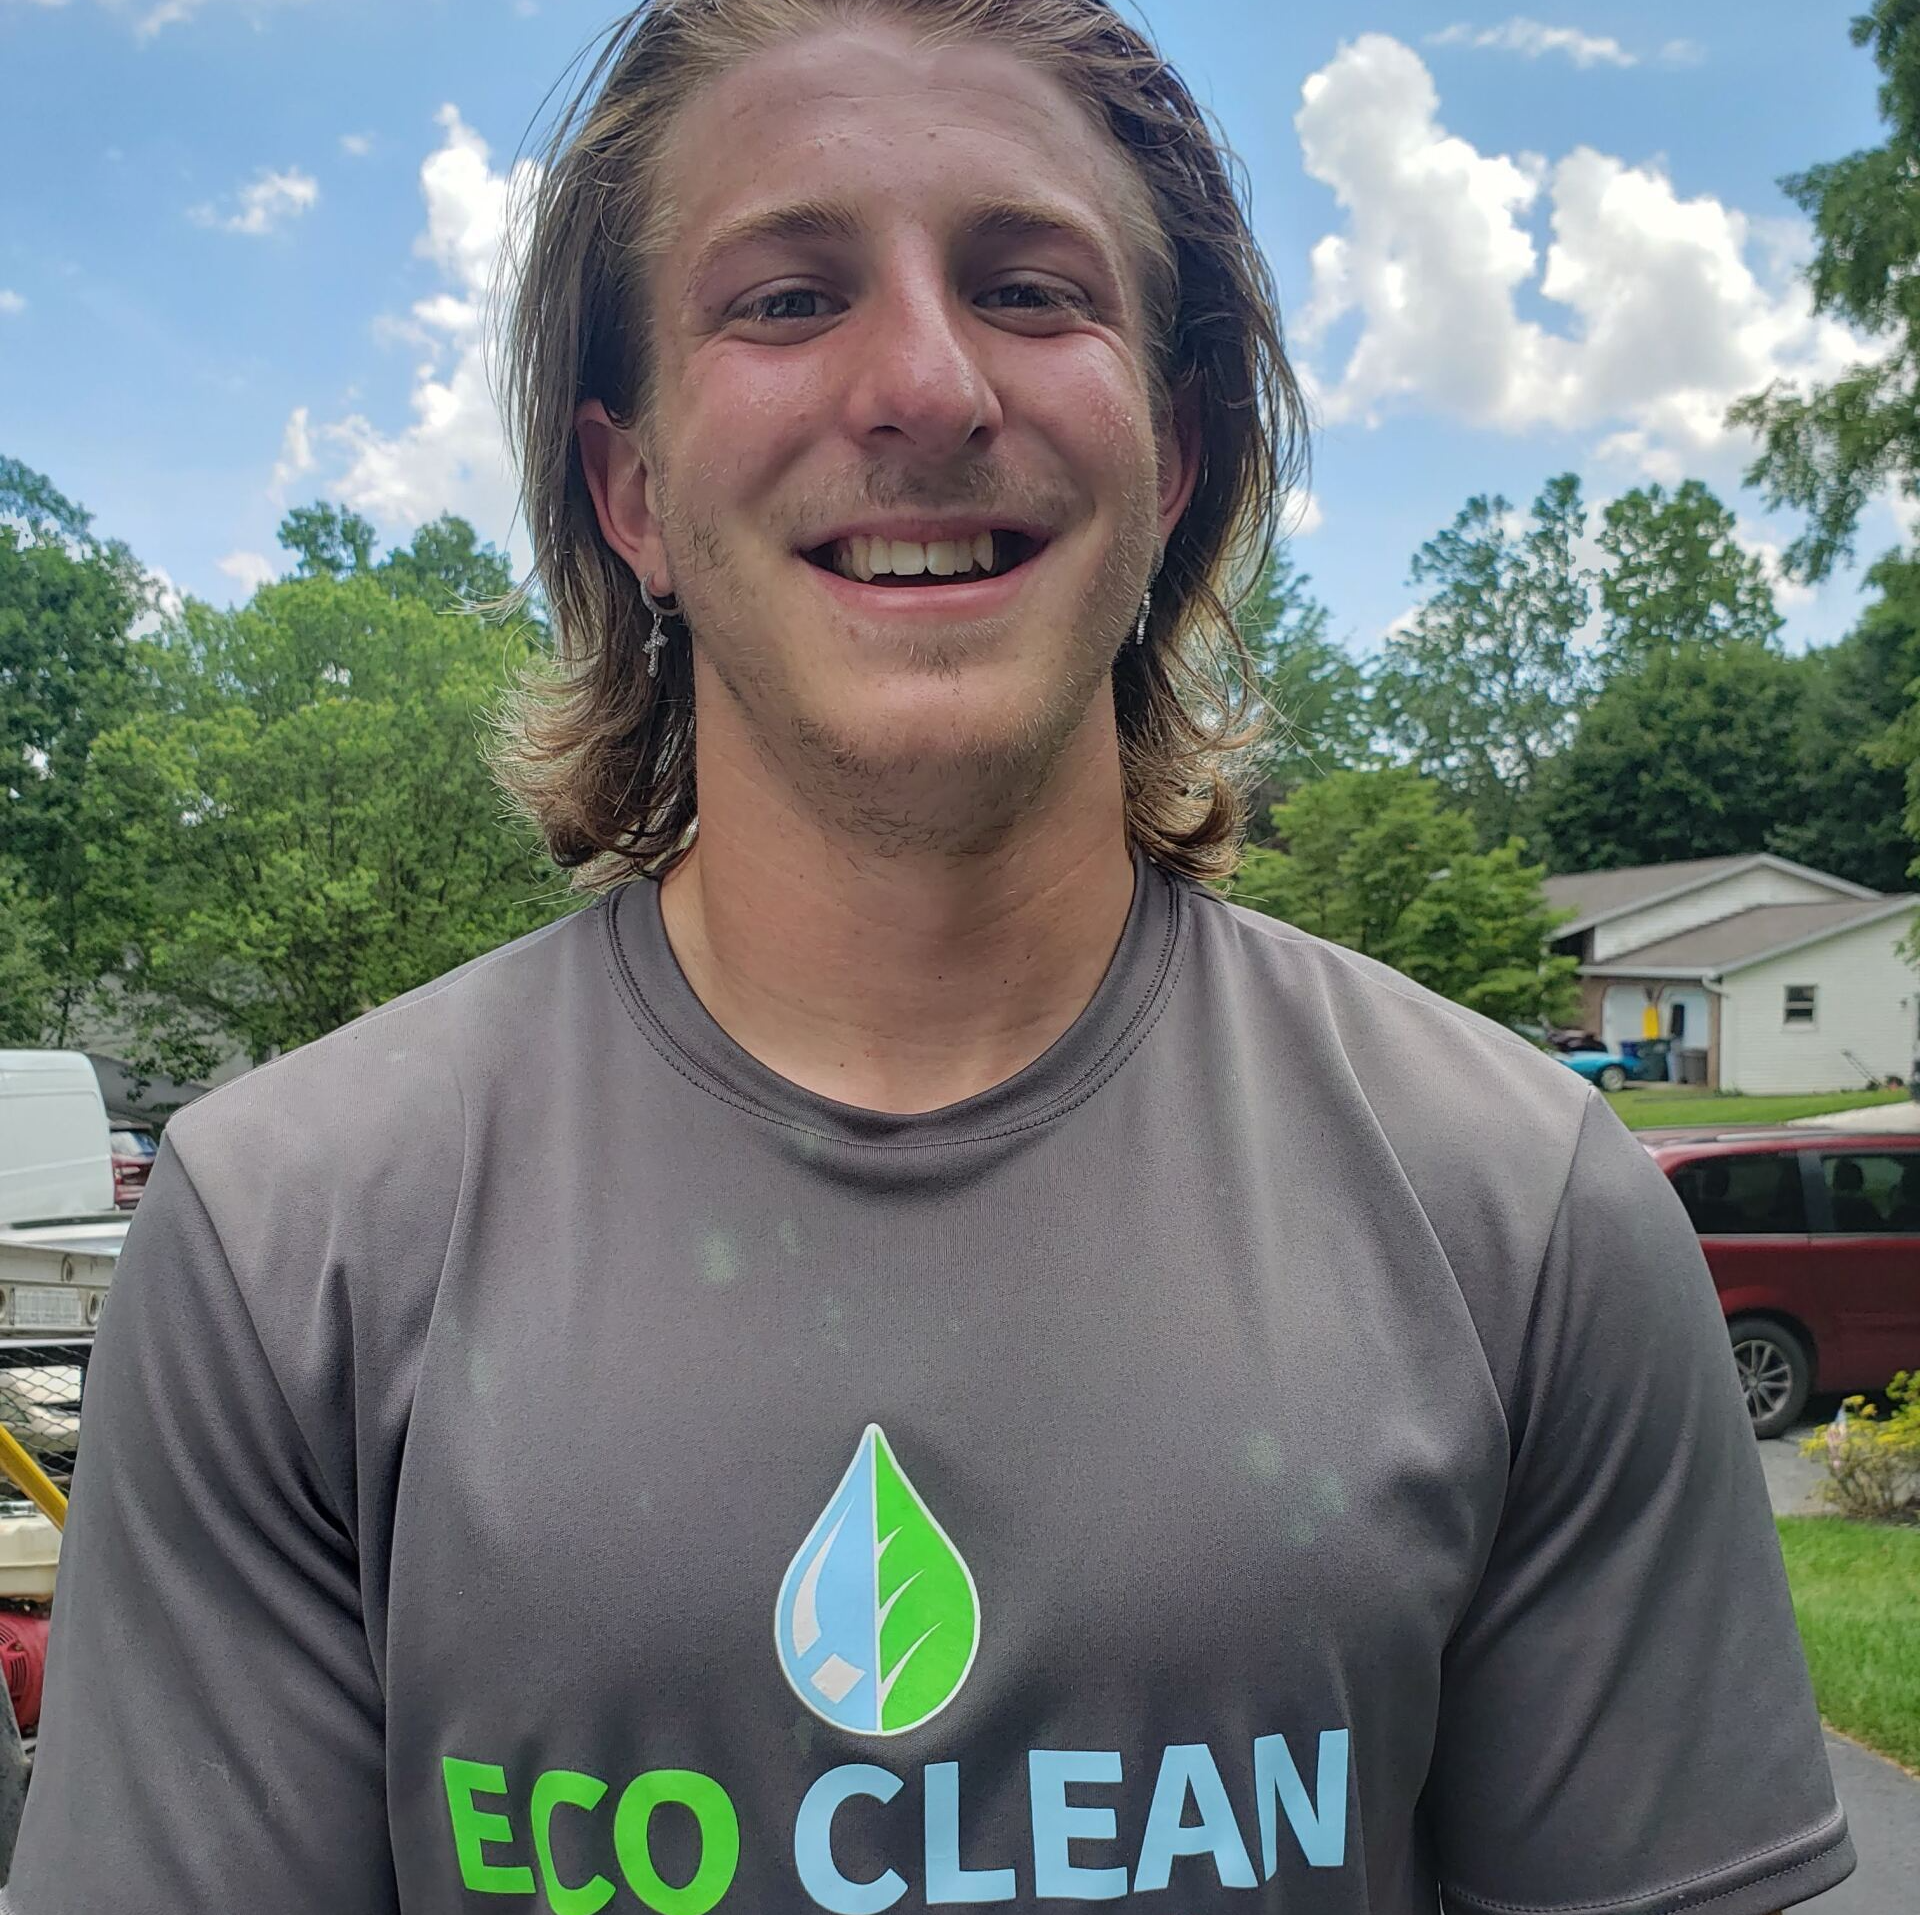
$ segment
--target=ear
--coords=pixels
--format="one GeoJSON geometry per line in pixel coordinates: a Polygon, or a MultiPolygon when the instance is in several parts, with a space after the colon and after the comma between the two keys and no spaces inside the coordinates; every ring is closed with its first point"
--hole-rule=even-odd
{"type": "Polygon", "coordinates": [[[1157,437],[1159,460],[1159,537],[1163,550],[1190,501],[1200,471],[1200,406],[1198,388],[1189,382],[1174,393],[1170,412],[1157,437]]]}
{"type": "Polygon", "coordinates": [[[611,548],[657,596],[663,596],[673,589],[656,509],[654,479],[631,428],[618,426],[597,398],[580,403],[573,422],[584,474],[602,534],[611,548]]]}

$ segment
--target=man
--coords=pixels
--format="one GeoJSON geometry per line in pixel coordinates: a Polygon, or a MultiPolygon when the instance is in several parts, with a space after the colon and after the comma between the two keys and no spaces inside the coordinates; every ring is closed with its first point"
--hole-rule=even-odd
{"type": "Polygon", "coordinates": [[[1152,1897],[1175,1909],[1768,1911],[1827,1888],[1851,1867],[1722,1324],[1685,1216],[1639,1148],[1571,1072],[1380,967],[1231,906],[1195,880],[1230,868],[1235,809],[1204,646],[1280,484],[1294,394],[1247,224],[1186,90],[1099,0],[664,0],[623,24],[556,143],[529,230],[512,388],[533,531],[563,655],[519,710],[506,771],[559,857],[608,890],[593,904],[184,1112],[144,1200],[95,1366],[40,1759],[12,1893],[19,1915],[475,1910],[843,1911],[1152,1897]]]}

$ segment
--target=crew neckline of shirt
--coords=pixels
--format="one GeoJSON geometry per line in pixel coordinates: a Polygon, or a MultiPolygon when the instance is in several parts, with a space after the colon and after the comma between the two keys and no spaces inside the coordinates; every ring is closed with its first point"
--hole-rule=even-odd
{"type": "Polygon", "coordinates": [[[671,1068],[701,1088],[742,1110],[802,1133],[874,1149],[918,1149],[996,1138],[1045,1125],[1082,1104],[1116,1071],[1151,1028],[1177,979],[1187,925],[1186,884],[1134,848],[1134,892],[1121,936],[1101,982],[1079,1016],[1041,1055],[1003,1082],[956,1103],[918,1114],[883,1112],[832,1100],[787,1079],[750,1054],[717,1023],[685,978],[663,926],[658,880],[640,877],[618,888],[604,917],[610,970],[640,1033],[671,1068]]]}

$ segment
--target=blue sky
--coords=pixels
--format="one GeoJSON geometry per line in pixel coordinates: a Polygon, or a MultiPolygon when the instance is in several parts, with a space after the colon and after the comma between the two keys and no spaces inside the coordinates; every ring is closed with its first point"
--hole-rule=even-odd
{"type": "MultiPolygon", "coordinates": [[[[1319,412],[1312,504],[1303,504],[1294,548],[1354,649],[1367,652],[1411,602],[1407,560],[1476,491],[1527,502],[1549,474],[1574,468],[1598,502],[1646,478],[1705,477],[1736,507],[1757,550],[1793,535],[1738,486],[1747,448],[1719,424],[1726,400],[1771,376],[1832,377],[1861,345],[1809,313],[1796,273],[1808,238],[1777,177],[1876,140],[1873,66],[1846,39],[1851,0],[1587,0],[1515,13],[1448,0],[1144,0],[1142,14],[1246,164],[1255,218],[1319,412]]],[[[273,531],[286,507],[324,494],[358,505],[391,541],[446,508],[506,543],[513,510],[472,326],[511,166],[555,81],[615,10],[574,0],[0,0],[0,178],[0,449],[44,471],[182,590],[227,602],[280,562],[273,531]]],[[[1782,595],[1792,644],[1826,642],[1849,627],[1860,601],[1858,573],[1782,595]]],[[[1902,519],[1880,506],[1862,533],[1867,557],[1900,538],[1902,519]]]]}

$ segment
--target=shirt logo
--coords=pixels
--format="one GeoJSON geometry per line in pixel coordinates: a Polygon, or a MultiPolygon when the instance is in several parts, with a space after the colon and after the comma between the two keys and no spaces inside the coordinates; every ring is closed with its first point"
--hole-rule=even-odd
{"type": "Polygon", "coordinates": [[[775,1606],[776,1653],[790,1686],[810,1712],[845,1730],[884,1737],[914,1729],[940,1713],[964,1685],[978,1649],[980,1614],[977,1590],[968,1565],[901,1467],[879,1425],[868,1424],[837,1487],[787,1568],[775,1606]]]}

